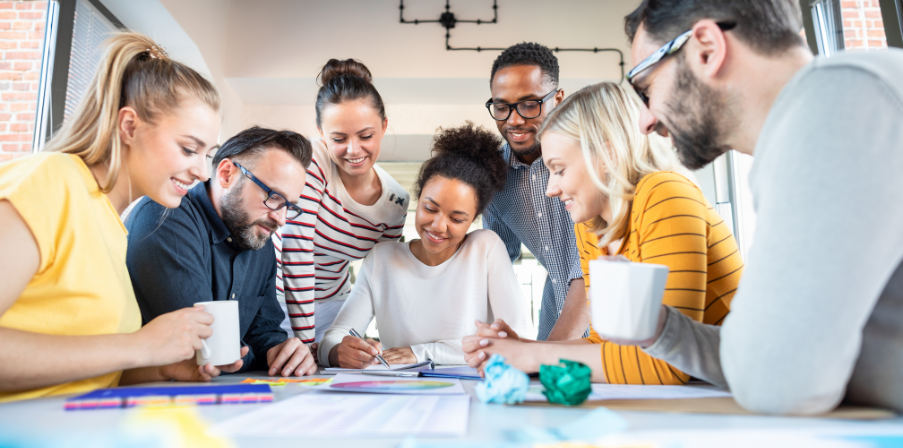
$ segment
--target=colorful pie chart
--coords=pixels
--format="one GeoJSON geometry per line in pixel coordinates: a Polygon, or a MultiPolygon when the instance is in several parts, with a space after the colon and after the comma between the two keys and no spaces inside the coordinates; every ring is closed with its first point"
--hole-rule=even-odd
{"type": "Polygon", "coordinates": [[[408,381],[387,380],[383,381],[372,381],[350,382],[331,385],[329,388],[353,391],[403,392],[418,391],[434,389],[439,389],[453,386],[453,383],[436,381],[408,381]]]}

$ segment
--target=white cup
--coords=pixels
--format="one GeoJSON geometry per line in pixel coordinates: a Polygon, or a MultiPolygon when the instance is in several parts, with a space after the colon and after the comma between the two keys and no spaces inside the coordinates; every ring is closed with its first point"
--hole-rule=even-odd
{"type": "Polygon", "coordinates": [[[602,338],[638,341],[649,339],[655,335],[664,291],[669,271],[667,266],[644,263],[599,259],[589,261],[591,290],[591,315],[593,328],[602,338]]]}
{"type": "Polygon", "coordinates": [[[214,366],[229,365],[237,361],[241,358],[240,354],[241,346],[239,334],[239,318],[238,301],[232,300],[221,301],[199,302],[193,305],[204,305],[204,310],[214,316],[214,321],[211,325],[213,333],[210,337],[203,341],[203,349],[196,351],[196,360],[198,365],[214,364],[214,366]]]}

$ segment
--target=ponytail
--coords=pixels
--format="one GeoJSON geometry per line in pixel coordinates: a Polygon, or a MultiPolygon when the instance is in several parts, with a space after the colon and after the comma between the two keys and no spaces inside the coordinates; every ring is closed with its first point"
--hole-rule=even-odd
{"type": "Polygon", "coordinates": [[[89,166],[103,165],[107,167],[106,182],[99,187],[105,194],[112,190],[117,181],[122,161],[122,143],[118,133],[119,112],[122,107],[132,107],[142,120],[153,123],[158,116],[172,111],[186,98],[196,98],[218,111],[222,102],[214,86],[197,72],[185,65],[170,59],[164,50],[148,37],[138,33],[129,32],[116,34],[105,42],[106,48],[99,66],[85,93],[71,118],[47,144],[46,150],[78,155],[89,166]]]}

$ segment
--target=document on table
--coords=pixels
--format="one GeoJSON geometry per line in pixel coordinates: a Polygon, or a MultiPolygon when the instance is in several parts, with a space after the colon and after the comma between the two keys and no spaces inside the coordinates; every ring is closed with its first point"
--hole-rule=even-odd
{"type": "MultiPolygon", "coordinates": [[[[668,399],[731,397],[730,392],[720,390],[710,386],[666,385],[628,385],[592,384],[592,392],[586,401],[621,400],[668,399]]],[[[546,397],[542,394],[543,386],[534,384],[527,393],[526,401],[539,402],[547,401],[546,397]]]]}
{"type": "Polygon", "coordinates": [[[351,369],[332,367],[323,368],[322,374],[326,375],[342,373],[355,373],[378,372],[399,371],[403,371],[409,369],[417,364],[402,364],[392,365],[391,368],[387,368],[380,364],[375,364],[369,366],[364,369],[351,369]]]}
{"type": "Polygon", "coordinates": [[[308,387],[319,391],[340,392],[356,392],[386,394],[419,395],[462,395],[466,393],[459,379],[447,378],[405,378],[381,377],[353,374],[337,374],[330,383],[308,387]]]}
{"type": "Polygon", "coordinates": [[[468,424],[470,395],[421,396],[305,393],[252,412],[224,421],[214,426],[211,430],[219,434],[235,437],[294,437],[317,438],[353,437],[401,437],[405,436],[448,437],[465,436],[468,424]]]}

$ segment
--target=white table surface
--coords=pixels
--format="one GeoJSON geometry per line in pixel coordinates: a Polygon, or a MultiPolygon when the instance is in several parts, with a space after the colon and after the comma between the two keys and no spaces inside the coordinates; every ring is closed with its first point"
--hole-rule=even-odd
{"type": "MultiPolygon", "coordinates": [[[[38,434],[46,438],[64,438],[72,446],[90,446],[91,434],[115,431],[134,409],[67,411],[63,410],[64,396],[0,404],[0,433],[38,434]]],[[[890,432],[903,434],[903,418],[871,422],[862,422],[791,417],[710,415],[644,412],[618,412],[630,422],[630,431],[739,429],[808,430],[839,429],[865,433],[890,432]]],[[[540,407],[489,405],[480,403],[472,392],[476,381],[463,380],[464,386],[472,398],[468,431],[465,439],[434,439],[449,445],[510,441],[510,433],[528,426],[541,427],[556,427],[570,422],[591,411],[584,409],[570,409],[563,407],[540,407]]],[[[345,447],[397,447],[402,439],[336,439],[235,439],[237,446],[293,446],[338,448],[345,447]]],[[[218,422],[262,407],[268,404],[198,406],[199,413],[209,422],[218,422]]],[[[282,387],[273,387],[276,401],[309,391],[295,383],[282,387]]],[[[259,371],[216,378],[214,382],[227,384],[239,382],[249,377],[265,377],[259,371]]],[[[308,418],[316,419],[316,409],[311,409],[308,418]]]]}

